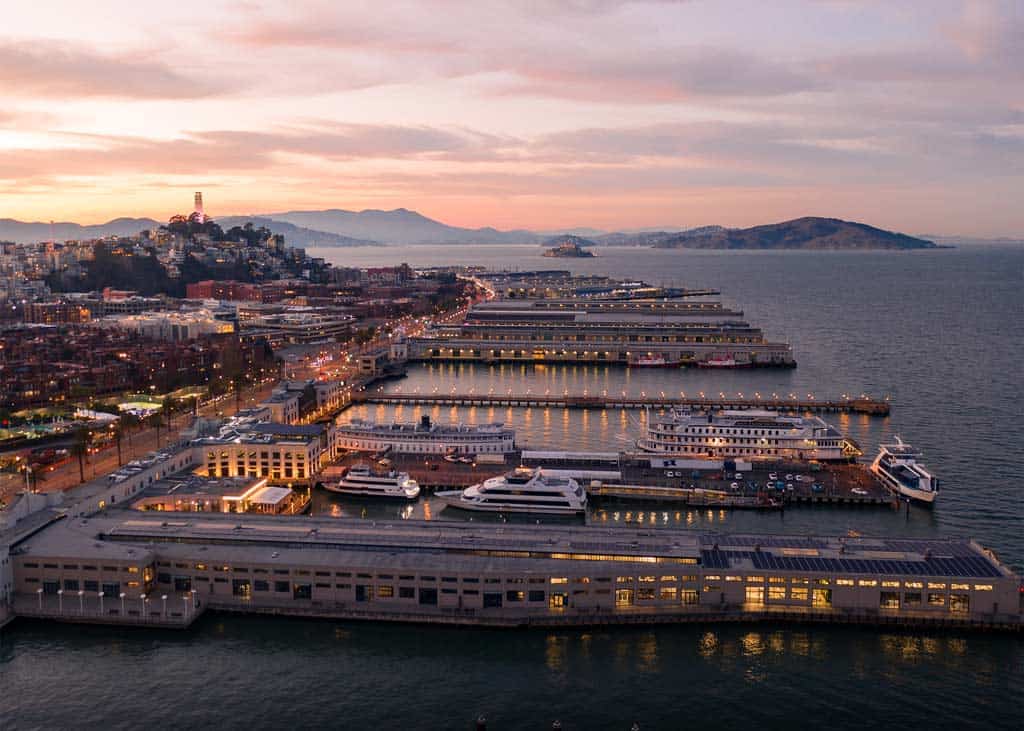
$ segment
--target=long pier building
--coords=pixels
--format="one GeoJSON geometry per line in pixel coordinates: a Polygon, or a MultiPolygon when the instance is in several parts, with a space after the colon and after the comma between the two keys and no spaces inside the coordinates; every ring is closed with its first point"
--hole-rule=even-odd
{"type": "Polygon", "coordinates": [[[372,522],[367,520],[183,513],[151,514],[121,508],[104,510],[86,518],[64,518],[22,538],[11,547],[13,613],[75,622],[144,623],[185,627],[205,609],[301,616],[500,626],[538,626],[725,621],[784,621],[882,624],[1021,630],[1021,580],[986,549],[972,540],[719,534],[663,529],[546,526],[427,521],[372,522]]]}
{"type": "Polygon", "coordinates": [[[740,312],[724,308],[719,301],[681,299],[615,299],[576,297],[525,300],[503,299],[474,305],[461,323],[437,325],[421,335],[409,339],[409,359],[422,360],[606,363],[629,365],[685,366],[690,365],[769,366],[791,367],[796,364],[789,344],[768,341],[760,329],[743,320],[740,312]]]}

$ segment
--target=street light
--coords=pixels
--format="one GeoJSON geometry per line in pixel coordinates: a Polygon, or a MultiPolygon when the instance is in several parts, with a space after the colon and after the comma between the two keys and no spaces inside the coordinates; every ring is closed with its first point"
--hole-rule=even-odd
{"type": "Polygon", "coordinates": [[[63,610],[62,600],[64,591],[63,589],[59,589],[57,593],[58,594],[59,608],[59,613],[62,614],[63,610]]]}
{"type": "Polygon", "coordinates": [[[42,610],[42,605],[43,589],[39,587],[36,591],[38,599],[38,605],[40,610],[42,610]]]}
{"type": "Polygon", "coordinates": [[[126,613],[125,604],[126,595],[123,591],[119,595],[121,602],[121,614],[123,617],[126,613]]]}
{"type": "Polygon", "coordinates": [[[80,614],[84,614],[84,594],[85,594],[84,590],[79,590],[78,593],[80,608],[80,614]]]}
{"type": "Polygon", "coordinates": [[[98,595],[100,609],[100,613],[102,616],[105,612],[104,607],[104,600],[105,592],[101,591],[97,593],[98,595]]]}

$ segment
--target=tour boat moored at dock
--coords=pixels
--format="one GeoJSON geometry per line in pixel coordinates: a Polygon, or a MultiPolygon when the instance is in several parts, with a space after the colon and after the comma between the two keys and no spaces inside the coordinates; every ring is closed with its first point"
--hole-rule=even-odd
{"type": "Polygon", "coordinates": [[[436,492],[435,496],[450,506],[471,511],[560,515],[574,515],[584,513],[588,495],[575,479],[545,474],[540,468],[521,467],[503,476],[491,478],[462,490],[436,492]]]}
{"type": "Polygon", "coordinates": [[[929,504],[934,502],[939,490],[939,480],[916,461],[922,454],[910,445],[905,443],[897,436],[894,443],[880,445],[880,450],[870,468],[872,473],[889,489],[905,497],[929,504]]]}
{"type": "Polygon", "coordinates": [[[382,473],[374,472],[368,465],[362,464],[349,468],[336,485],[327,484],[323,486],[331,492],[370,497],[414,500],[420,495],[420,488],[417,482],[406,473],[392,470],[382,473]]]}

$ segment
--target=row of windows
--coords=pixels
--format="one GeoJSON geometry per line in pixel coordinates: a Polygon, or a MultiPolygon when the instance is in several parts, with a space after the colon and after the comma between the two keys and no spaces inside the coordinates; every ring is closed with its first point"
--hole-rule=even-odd
{"type": "MultiPolygon", "coordinates": [[[[87,564],[66,564],[60,565],[53,563],[42,563],[42,569],[60,569],[68,571],[98,571],[102,569],[103,572],[121,572],[135,574],[139,573],[139,567],[135,566],[129,566],[121,567],[109,565],[100,566],[87,564]]],[[[36,562],[23,562],[22,567],[28,569],[36,569],[40,567],[40,564],[36,562]]]]}

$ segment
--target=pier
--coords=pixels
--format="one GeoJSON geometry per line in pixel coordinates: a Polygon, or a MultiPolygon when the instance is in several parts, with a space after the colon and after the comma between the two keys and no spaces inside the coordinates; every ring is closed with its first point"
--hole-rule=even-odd
{"type": "Polygon", "coordinates": [[[675,407],[689,407],[738,410],[761,409],[796,412],[841,412],[883,417],[890,415],[891,403],[888,399],[878,400],[866,397],[851,398],[845,397],[827,399],[805,398],[774,398],[722,397],[717,398],[661,396],[542,394],[500,394],[416,393],[386,392],[378,390],[355,392],[351,394],[351,404],[370,403],[396,405],[430,405],[476,407],[520,407],[598,409],[637,409],[675,407]]]}
{"type": "Polygon", "coordinates": [[[970,540],[837,536],[733,534],[635,526],[524,525],[439,521],[341,519],[193,513],[148,517],[127,509],[110,509],[85,521],[60,521],[20,543],[11,558],[15,615],[61,621],[185,629],[204,609],[290,616],[507,627],[578,626],[719,621],[826,622],[1021,632],[1020,579],[989,550],[970,540]],[[49,594],[47,588],[120,581],[130,574],[145,582],[113,597],[93,589],[49,594]],[[104,567],[120,558],[139,570],[136,574],[104,567]]]}

